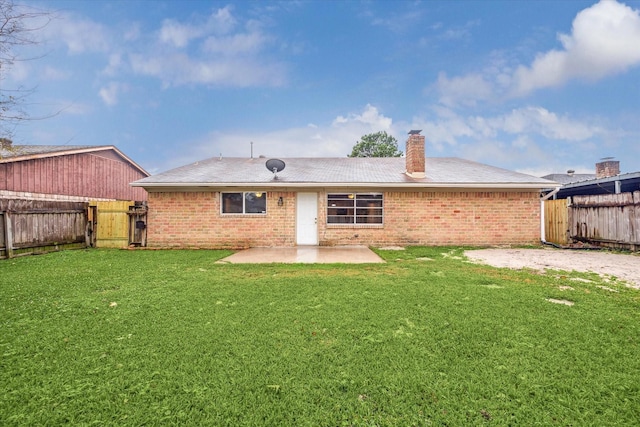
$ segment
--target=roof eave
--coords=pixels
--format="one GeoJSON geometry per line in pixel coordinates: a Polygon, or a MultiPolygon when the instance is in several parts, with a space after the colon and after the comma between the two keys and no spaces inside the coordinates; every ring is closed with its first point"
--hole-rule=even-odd
{"type": "Polygon", "coordinates": [[[128,162],[135,168],[143,174],[147,176],[147,177],[152,175],[144,169],[144,168],[137,164],[137,163],[127,156],[116,147],[114,146],[107,146],[105,147],[110,148],[117,152],[118,154],[128,162]]]}
{"type": "Polygon", "coordinates": [[[438,188],[504,189],[536,189],[536,190],[561,187],[559,183],[540,183],[526,182],[522,183],[508,182],[499,183],[467,182],[423,182],[405,183],[343,182],[220,182],[216,183],[204,182],[194,182],[188,183],[170,182],[162,183],[158,182],[148,183],[135,181],[129,184],[132,186],[158,190],[165,189],[177,190],[184,189],[220,188],[219,187],[231,188],[235,187],[239,188],[243,187],[262,188],[315,188],[319,187],[346,188],[392,188],[396,189],[403,188],[415,189],[438,188]]]}

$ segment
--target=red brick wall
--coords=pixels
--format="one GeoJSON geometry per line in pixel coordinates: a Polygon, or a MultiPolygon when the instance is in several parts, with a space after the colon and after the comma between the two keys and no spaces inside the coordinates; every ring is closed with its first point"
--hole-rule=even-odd
{"type": "Polygon", "coordinates": [[[436,192],[384,192],[384,226],[362,226],[358,228],[321,224],[321,243],[329,245],[354,244],[358,243],[374,246],[397,245],[471,245],[534,244],[540,242],[540,205],[538,192],[464,192],[441,191],[436,192]]]}
{"type": "MultiPolygon", "coordinates": [[[[395,245],[473,245],[534,244],[540,241],[540,204],[538,191],[506,192],[476,191],[436,191],[416,192],[384,192],[384,225],[327,225],[325,212],[326,192],[319,192],[318,232],[320,245],[348,245],[352,244],[376,246],[395,245]]],[[[256,246],[295,246],[295,215],[296,209],[295,192],[267,192],[267,215],[221,215],[220,210],[220,192],[166,193],[150,192],[148,199],[148,245],[154,247],[171,247],[236,248],[256,246]],[[284,206],[277,206],[277,197],[283,197],[284,206]]]]}
{"type": "Polygon", "coordinates": [[[161,193],[149,192],[148,197],[148,216],[147,241],[149,247],[224,248],[240,248],[260,246],[293,246],[295,242],[295,193],[281,192],[267,192],[267,215],[222,215],[220,205],[220,192],[215,192],[183,192],[161,193]],[[277,206],[279,196],[283,198],[283,206],[277,206]]]}

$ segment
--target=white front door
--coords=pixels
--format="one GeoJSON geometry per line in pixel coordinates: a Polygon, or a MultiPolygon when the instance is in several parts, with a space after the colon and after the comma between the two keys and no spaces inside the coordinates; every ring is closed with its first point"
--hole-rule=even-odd
{"type": "Polygon", "coordinates": [[[299,245],[317,245],[318,243],[317,219],[318,211],[318,193],[303,193],[297,192],[296,217],[296,243],[299,245]]]}

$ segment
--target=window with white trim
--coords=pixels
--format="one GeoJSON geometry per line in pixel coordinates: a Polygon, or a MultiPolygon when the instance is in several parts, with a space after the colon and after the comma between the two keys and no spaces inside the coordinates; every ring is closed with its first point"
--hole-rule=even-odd
{"type": "Polygon", "coordinates": [[[221,193],[221,210],[223,214],[266,214],[267,196],[266,192],[256,191],[258,192],[225,192],[221,193]]]}
{"type": "Polygon", "coordinates": [[[383,224],[383,194],[379,193],[333,193],[327,195],[327,224],[383,224]]]}

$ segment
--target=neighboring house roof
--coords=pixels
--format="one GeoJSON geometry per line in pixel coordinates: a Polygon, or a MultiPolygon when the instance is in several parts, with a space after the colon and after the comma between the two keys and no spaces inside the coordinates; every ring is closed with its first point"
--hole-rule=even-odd
{"type": "Polygon", "coordinates": [[[6,146],[0,145],[0,159],[4,160],[9,159],[13,159],[42,154],[57,153],[68,151],[72,151],[90,149],[95,149],[95,146],[81,145],[67,146],[69,145],[11,145],[7,148],[6,146]]]}
{"type": "Polygon", "coordinates": [[[103,151],[113,151],[125,161],[148,177],[150,174],[140,166],[115,147],[111,145],[101,146],[77,145],[12,145],[8,147],[0,145],[0,163],[8,163],[36,159],[59,156],[87,153],[95,153],[103,151]]]}
{"type": "Polygon", "coordinates": [[[595,179],[597,174],[577,174],[552,174],[546,175],[541,178],[546,179],[565,185],[572,183],[578,182],[595,179]]]}
{"type": "Polygon", "coordinates": [[[616,194],[616,182],[619,182],[619,192],[631,192],[640,190],[640,172],[623,174],[602,178],[570,183],[562,186],[556,195],[556,198],[565,198],[570,196],[579,195],[616,194]]]}
{"type": "Polygon", "coordinates": [[[426,188],[430,187],[491,188],[524,188],[539,189],[559,186],[555,182],[528,175],[457,158],[426,158],[426,178],[412,178],[406,174],[406,158],[350,158],[282,158],[286,165],[285,169],[275,175],[265,167],[266,158],[213,158],[191,164],[136,181],[130,185],[147,188],[204,187],[234,187],[249,186],[280,187],[308,187],[316,185],[339,187],[355,186],[364,187],[403,187],[426,188]]]}

